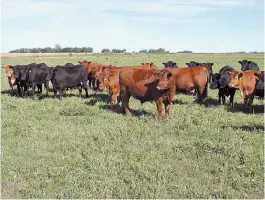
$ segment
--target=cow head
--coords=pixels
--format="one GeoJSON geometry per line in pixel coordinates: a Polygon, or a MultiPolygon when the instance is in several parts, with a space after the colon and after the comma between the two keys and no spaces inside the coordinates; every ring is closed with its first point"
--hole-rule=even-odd
{"type": "Polygon", "coordinates": [[[166,63],[163,62],[162,64],[164,65],[164,68],[178,68],[178,67],[176,63],[172,61],[169,61],[166,63]]]}
{"type": "Polygon", "coordinates": [[[243,61],[238,61],[239,64],[241,64],[241,70],[244,71],[248,70],[249,61],[247,60],[241,60],[243,61]]]}
{"type": "Polygon", "coordinates": [[[191,67],[199,66],[203,63],[199,63],[195,61],[190,61],[190,62],[185,64],[189,67],[191,67]]]}
{"type": "Polygon", "coordinates": [[[101,73],[98,79],[99,83],[99,89],[103,90],[105,88],[109,86],[110,79],[112,75],[113,74],[109,71],[107,72],[105,72],[101,73]]]}
{"type": "Polygon", "coordinates": [[[228,71],[225,73],[229,74],[230,78],[230,82],[229,82],[228,86],[232,88],[238,87],[240,83],[240,79],[243,75],[243,72],[235,71],[228,71]]]}
{"type": "Polygon", "coordinates": [[[56,67],[49,67],[46,72],[47,73],[46,80],[46,81],[50,81],[53,77],[55,71],[57,70],[56,67]]]}
{"type": "Polygon", "coordinates": [[[7,66],[2,66],[2,69],[6,70],[6,74],[8,78],[9,76],[9,78],[14,74],[14,70],[13,66],[9,65],[5,65],[7,66]]]}
{"type": "Polygon", "coordinates": [[[160,90],[164,90],[170,88],[172,85],[173,79],[171,78],[172,76],[172,72],[168,71],[170,70],[164,69],[163,70],[154,72],[155,75],[158,81],[157,89],[160,90]]]}
{"type": "Polygon", "coordinates": [[[152,62],[144,62],[146,63],[141,63],[141,67],[143,68],[150,69],[158,69],[158,67],[152,62]]]}

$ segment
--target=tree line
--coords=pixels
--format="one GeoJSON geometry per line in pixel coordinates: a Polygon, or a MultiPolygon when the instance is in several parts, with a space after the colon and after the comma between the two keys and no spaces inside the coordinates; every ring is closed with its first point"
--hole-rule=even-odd
{"type": "MultiPolygon", "coordinates": [[[[67,47],[63,48],[58,44],[56,44],[54,48],[50,47],[40,48],[22,48],[9,51],[9,53],[93,53],[93,48],[91,47],[67,47]]],[[[162,53],[160,54],[167,53],[171,53],[171,52],[166,50],[163,48],[160,48],[156,49],[148,49],[150,50],[144,49],[137,51],[139,52],[134,51],[131,53],[141,53],[145,54],[150,53],[162,53]]],[[[126,49],[111,49],[105,48],[101,50],[101,53],[126,53],[126,49]]],[[[243,51],[239,51],[241,52],[228,52],[226,53],[241,54],[245,54],[247,53],[252,54],[256,54],[265,53],[263,52],[253,51],[249,52],[243,51]]],[[[193,53],[192,51],[188,50],[185,50],[176,52],[177,53],[193,53]]]]}
{"type": "MultiPolygon", "coordinates": [[[[50,47],[40,48],[22,48],[9,51],[9,53],[93,53],[93,48],[91,47],[67,47],[63,48],[58,44],[56,44],[54,48],[50,47]]],[[[131,52],[134,53],[170,53],[170,51],[167,51],[163,48],[160,48],[156,49],[148,49],[150,50],[144,49],[137,52],[131,52]]],[[[126,53],[126,49],[111,49],[105,48],[101,50],[101,53],[126,53]]],[[[192,51],[183,51],[183,53],[192,53],[192,51]]],[[[180,53],[182,52],[177,52],[180,53]]]]}

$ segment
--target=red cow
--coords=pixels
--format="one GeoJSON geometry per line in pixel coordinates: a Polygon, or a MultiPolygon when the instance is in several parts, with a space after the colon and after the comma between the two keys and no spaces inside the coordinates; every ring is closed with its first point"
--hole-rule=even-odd
{"type": "Polygon", "coordinates": [[[119,75],[120,71],[124,70],[125,69],[134,68],[153,69],[158,69],[156,65],[152,63],[141,63],[141,65],[137,66],[125,66],[121,67],[111,66],[102,67],[101,70],[94,76],[97,76],[99,83],[99,88],[102,89],[107,88],[111,97],[111,103],[117,103],[117,99],[119,92],[120,94],[119,75]]]}
{"type": "Polygon", "coordinates": [[[172,85],[175,85],[176,90],[192,90],[195,88],[197,93],[197,97],[196,101],[201,104],[207,96],[207,89],[209,78],[208,72],[206,67],[202,66],[201,66],[196,67],[176,68],[167,68],[162,70],[159,76],[160,76],[160,80],[157,86],[157,88],[162,90],[167,89],[172,87],[172,85]]]}
{"type": "Polygon", "coordinates": [[[16,81],[15,75],[14,73],[13,66],[9,65],[5,65],[7,66],[2,66],[2,70],[3,68],[6,72],[6,74],[8,78],[8,82],[10,86],[12,92],[13,90],[13,86],[15,85],[16,81]]]}
{"type": "Polygon", "coordinates": [[[172,101],[172,97],[175,95],[175,90],[174,83],[172,88],[167,89],[163,90],[158,90],[157,87],[158,82],[156,74],[159,70],[140,68],[135,68],[129,67],[131,68],[124,69],[120,71],[119,76],[120,94],[120,98],[122,105],[123,112],[131,117],[131,112],[129,106],[129,100],[132,95],[143,103],[147,101],[155,101],[157,106],[158,113],[158,117],[159,121],[162,117],[163,103],[165,107],[166,119],[169,119],[169,115],[170,105],[172,101]]]}
{"type": "Polygon", "coordinates": [[[84,65],[84,67],[85,67],[88,74],[89,86],[91,88],[93,87],[94,89],[98,89],[99,85],[100,84],[96,81],[95,74],[100,71],[103,66],[111,66],[109,65],[96,63],[91,61],[83,60],[79,61],[78,62],[78,63],[84,65]]]}
{"type": "MultiPolygon", "coordinates": [[[[262,89],[256,88],[256,84],[257,85],[259,80],[258,76],[265,73],[264,72],[264,71],[231,71],[226,72],[230,75],[230,83],[227,85],[232,88],[238,88],[239,86],[241,97],[243,98],[245,107],[249,106],[249,113],[253,112],[253,108],[252,103],[253,105],[254,96],[259,96],[264,97],[264,86],[262,89]]],[[[262,80],[263,82],[264,84],[264,80],[262,80]]]]}

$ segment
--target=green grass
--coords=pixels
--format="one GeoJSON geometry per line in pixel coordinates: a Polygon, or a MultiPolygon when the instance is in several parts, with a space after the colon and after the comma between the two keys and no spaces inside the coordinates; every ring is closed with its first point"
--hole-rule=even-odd
{"type": "MultiPolygon", "coordinates": [[[[7,92],[9,88],[5,74],[2,69],[1,79],[2,89],[1,101],[2,105],[2,175],[1,179],[2,193],[2,198],[138,198],[264,198],[264,143],[263,100],[255,98],[254,103],[255,114],[245,114],[242,110],[242,100],[237,90],[235,98],[236,107],[230,108],[225,105],[220,106],[216,105],[217,97],[217,90],[209,90],[209,97],[208,106],[193,104],[194,97],[179,94],[175,96],[176,103],[170,108],[171,120],[158,121],[155,103],[141,103],[132,97],[129,104],[134,111],[134,117],[127,117],[121,114],[119,105],[113,106],[108,103],[109,99],[107,92],[97,93],[90,91],[90,98],[86,99],[75,96],[64,97],[62,103],[52,97],[53,93],[49,93],[50,98],[45,98],[32,100],[9,96],[7,92]]],[[[219,54],[205,54],[129,55],[77,55],[71,57],[28,57],[2,58],[2,65],[9,64],[25,64],[33,62],[44,62],[51,66],[68,62],[76,63],[83,58],[99,62],[120,65],[136,65],[146,61],[152,61],[161,67],[161,63],[170,60],[176,61],[180,67],[184,67],[186,62],[193,60],[197,61],[210,61],[214,63],[214,73],[227,64],[239,68],[238,60],[249,59],[257,62],[262,68],[264,62],[263,55],[219,54]]],[[[72,94],[78,94],[77,90],[72,94]]]]}

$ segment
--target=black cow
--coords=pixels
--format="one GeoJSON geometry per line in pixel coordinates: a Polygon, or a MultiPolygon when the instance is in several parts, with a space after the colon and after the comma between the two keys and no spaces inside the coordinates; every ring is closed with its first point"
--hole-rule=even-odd
{"type": "Polygon", "coordinates": [[[42,85],[43,83],[46,89],[46,95],[48,95],[48,83],[46,80],[47,72],[48,68],[46,64],[45,63],[41,63],[39,64],[30,64],[25,67],[22,71],[21,80],[25,82],[27,88],[28,87],[32,87],[32,98],[34,98],[35,91],[36,85],[38,88],[38,90],[41,94],[42,90],[42,85]]]}
{"type": "Polygon", "coordinates": [[[190,62],[185,64],[189,67],[201,66],[203,63],[200,63],[195,61],[190,61],[190,62]]]}
{"type": "Polygon", "coordinates": [[[264,71],[261,71],[261,74],[256,75],[258,80],[257,80],[256,84],[255,93],[256,96],[263,97],[264,99],[264,71]]]}
{"type": "Polygon", "coordinates": [[[254,61],[243,60],[242,61],[238,61],[239,64],[241,64],[241,70],[243,71],[250,70],[254,71],[258,71],[260,70],[257,64],[258,63],[252,62],[254,61]]]}
{"type": "Polygon", "coordinates": [[[79,91],[79,95],[81,98],[82,92],[82,88],[85,90],[86,94],[86,98],[88,98],[87,84],[88,76],[86,70],[83,66],[84,65],[75,65],[71,67],[67,66],[57,66],[47,71],[48,73],[47,78],[46,76],[46,81],[51,81],[53,85],[55,95],[56,94],[58,90],[58,96],[59,100],[62,100],[62,96],[67,88],[74,88],[78,87],[79,91]]]}
{"type": "Polygon", "coordinates": [[[172,61],[169,61],[166,63],[163,62],[162,64],[164,65],[164,68],[178,68],[178,67],[176,63],[172,61]]]}
{"type": "Polygon", "coordinates": [[[63,66],[70,67],[76,66],[75,65],[71,63],[67,63],[63,66]]]}
{"type": "Polygon", "coordinates": [[[228,85],[230,82],[230,78],[229,74],[225,73],[228,71],[232,71],[236,70],[234,68],[229,66],[224,66],[226,67],[221,68],[219,72],[220,73],[215,73],[212,77],[212,82],[210,86],[211,89],[219,89],[218,94],[218,100],[219,104],[221,104],[221,100],[222,98],[222,103],[225,104],[225,96],[230,96],[230,101],[229,105],[232,106],[234,105],[234,97],[236,90],[236,88],[232,88],[228,87],[228,85]]]}

